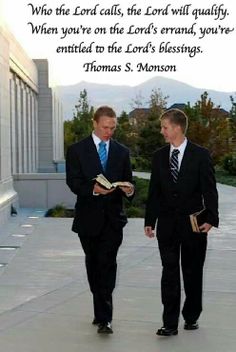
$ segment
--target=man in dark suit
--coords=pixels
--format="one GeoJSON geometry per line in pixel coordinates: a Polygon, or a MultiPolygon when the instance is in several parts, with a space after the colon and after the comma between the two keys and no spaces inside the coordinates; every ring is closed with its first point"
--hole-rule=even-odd
{"type": "Polygon", "coordinates": [[[169,144],[156,151],[154,155],[145,216],[145,234],[150,238],[154,237],[155,222],[158,218],[156,232],[162,264],[161,294],[164,308],[163,313],[163,327],[157,330],[157,335],[164,336],[177,335],[180,310],[180,294],[181,290],[180,279],[180,255],[185,294],[185,300],[182,311],[185,322],[184,326],[185,330],[193,330],[198,328],[198,319],[202,310],[202,290],[203,268],[207,244],[207,234],[212,226],[218,227],[218,195],[212,162],[208,150],[190,142],[185,136],[188,121],[186,115],[181,110],[173,109],[165,111],[161,118],[161,133],[169,144]],[[205,208],[205,220],[202,224],[198,233],[192,231],[189,215],[199,211],[205,208]]]}
{"type": "Polygon", "coordinates": [[[70,188],[77,196],[77,202],[75,208],[75,215],[72,230],[78,234],[85,254],[85,261],[90,289],[93,295],[94,313],[94,317],[93,324],[98,324],[98,333],[113,333],[111,323],[113,310],[112,297],[112,293],[115,286],[117,265],[116,260],[118,249],[122,242],[123,232],[123,228],[127,222],[127,218],[123,210],[123,196],[131,199],[134,192],[134,188],[132,184],[132,173],[129,152],[127,148],[111,138],[115,130],[117,121],[115,113],[109,106],[102,106],[95,112],[93,120],[94,131],[91,135],[77,143],[72,145],[68,150],[66,160],[66,177],[67,183],[70,188]],[[97,175],[103,173],[110,182],[121,181],[128,181],[127,187],[119,187],[108,190],[99,185],[94,179],[97,175]]]}

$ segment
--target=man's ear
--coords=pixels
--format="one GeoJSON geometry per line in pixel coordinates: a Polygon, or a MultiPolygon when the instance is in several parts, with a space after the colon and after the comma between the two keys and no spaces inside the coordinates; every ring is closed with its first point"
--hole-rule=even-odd
{"type": "Polygon", "coordinates": [[[176,125],[176,127],[177,131],[182,133],[182,127],[180,125],[176,125]]]}

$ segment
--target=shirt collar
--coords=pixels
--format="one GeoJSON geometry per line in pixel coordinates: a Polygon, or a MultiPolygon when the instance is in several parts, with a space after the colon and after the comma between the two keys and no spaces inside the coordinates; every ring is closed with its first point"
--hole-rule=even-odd
{"type": "Polygon", "coordinates": [[[182,144],[177,147],[176,147],[171,144],[170,147],[170,153],[172,153],[174,149],[178,149],[181,154],[183,154],[185,150],[187,143],[187,138],[185,137],[183,142],[182,143],[182,144]]]}
{"type": "MultiPolygon", "coordinates": [[[[92,137],[97,149],[99,148],[99,144],[101,141],[101,140],[93,131],[92,133],[92,137]]],[[[111,141],[107,140],[109,141],[104,141],[106,144],[106,148],[110,147],[109,146],[109,142],[111,141]]]]}

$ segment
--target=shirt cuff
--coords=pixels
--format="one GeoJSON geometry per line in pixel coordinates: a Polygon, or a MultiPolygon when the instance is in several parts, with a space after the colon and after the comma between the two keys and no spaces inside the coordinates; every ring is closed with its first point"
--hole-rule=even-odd
{"type": "Polygon", "coordinates": [[[125,196],[130,197],[134,194],[134,189],[132,192],[128,193],[125,194],[127,195],[125,196]]]}

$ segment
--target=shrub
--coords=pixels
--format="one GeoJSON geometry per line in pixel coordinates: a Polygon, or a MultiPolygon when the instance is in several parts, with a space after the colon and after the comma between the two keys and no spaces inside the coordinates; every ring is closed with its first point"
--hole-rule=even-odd
{"type": "Polygon", "coordinates": [[[136,177],[134,177],[135,187],[135,195],[132,201],[130,203],[127,199],[125,202],[125,207],[128,217],[144,217],[145,208],[148,190],[149,180],[143,179],[136,177]]]}
{"type": "Polygon", "coordinates": [[[231,175],[236,175],[236,155],[234,154],[229,154],[225,155],[222,161],[222,165],[224,169],[225,170],[231,175]]]}
{"type": "Polygon", "coordinates": [[[139,208],[134,206],[130,206],[126,211],[128,218],[143,218],[144,216],[144,209],[139,208]]]}
{"type": "MultiPolygon", "coordinates": [[[[125,200],[125,209],[128,217],[132,218],[136,217],[140,217],[143,218],[144,216],[146,200],[147,196],[149,180],[138,178],[139,177],[134,177],[135,187],[135,195],[132,201],[130,202],[129,200],[125,200]]],[[[54,208],[49,209],[45,215],[47,217],[73,217],[75,212],[71,209],[66,209],[66,207],[62,204],[58,204],[53,207],[54,208]]]]}
{"type": "Polygon", "coordinates": [[[132,165],[132,169],[138,171],[150,171],[151,167],[151,163],[149,159],[141,156],[135,156],[137,157],[132,157],[131,160],[132,165]]]}
{"type": "Polygon", "coordinates": [[[47,217],[65,217],[66,209],[64,205],[62,204],[57,204],[56,206],[48,210],[45,215],[47,217]]]}

